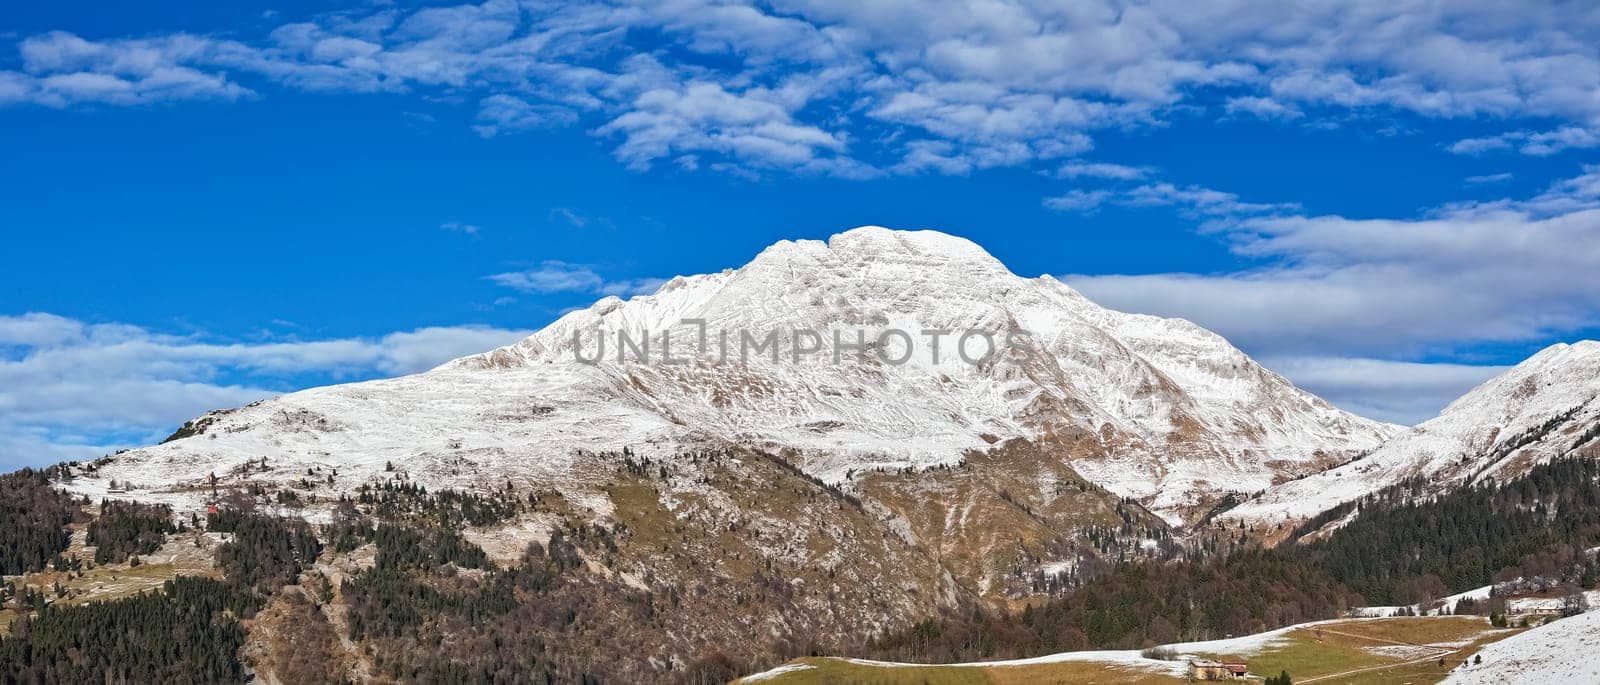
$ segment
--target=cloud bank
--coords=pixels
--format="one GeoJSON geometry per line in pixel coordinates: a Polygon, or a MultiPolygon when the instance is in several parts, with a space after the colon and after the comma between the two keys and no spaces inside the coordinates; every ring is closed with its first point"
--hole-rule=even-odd
{"type": "Polygon", "coordinates": [[[1353,219],[1335,215],[1228,213],[1208,222],[1204,228],[1225,238],[1238,256],[1262,267],[1217,274],[1068,275],[1061,278],[1095,301],[1113,308],[1187,318],[1224,335],[1247,350],[1278,360],[1285,375],[1310,387],[1327,380],[1332,358],[1351,360],[1347,373],[1370,372],[1373,388],[1389,382],[1394,392],[1353,395],[1362,386],[1343,381],[1334,395],[1374,409],[1373,416],[1410,423],[1426,418],[1456,395],[1457,385],[1439,380],[1477,378],[1482,373],[1446,366],[1422,378],[1422,387],[1406,382],[1420,370],[1375,361],[1450,352],[1481,343],[1515,343],[1537,341],[1600,325],[1600,280],[1589,275],[1600,272],[1600,165],[1530,198],[1444,206],[1412,219],[1353,219]],[[1402,405],[1381,398],[1399,391],[1420,393],[1421,400],[1402,405]]]}
{"type": "Polygon", "coordinates": [[[213,409],[238,406],[304,385],[309,378],[323,382],[416,373],[451,359],[513,342],[531,332],[472,326],[422,328],[373,338],[347,338],[316,341],[216,342],[201,337],[164,334],[125,324],[96,324],[45,313],[32,313],[0,317],[0,437],[0,469],[64,459],[94,457],[120,447],[148,444],[165,436],[186,420],[213,409]]]}

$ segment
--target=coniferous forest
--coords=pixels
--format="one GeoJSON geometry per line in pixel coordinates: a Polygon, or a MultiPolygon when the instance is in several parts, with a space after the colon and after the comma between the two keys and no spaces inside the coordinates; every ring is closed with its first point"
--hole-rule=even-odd
{"type": "Polygon", "coordinates": [[[1499,572],[1514,568],[1510,575],[1549,576],[1565,569],[1543,567],[1540,556],[1574,546],[1585,549],[1600,543],[1600,460],[1567,459],[1536,467],[1525,476],[1503,485],[1491,481],[1434,499],[1420,499],[1427,484],[1413,481],[1401,484],[1347,506],[1336,517],[1358,509],[1361,514],[1329,538],[1294,549],[1295,555],[1349,587],[1372,605],[1406,604],[1427,601],[1427,587],[1442,587],[1454,592],[1489,584],[1499,572]]]}
{"type": "Polygon", "coordinates": [[[99,564],[124,562],[132,555],[147,555],[157,550],[165,540],[167,534],[177,530],[172,522],[173,512],[169,506],[110,500],[101,503],[101,515],[90,522],[87,531],[87,543],[96,546],[94,561],[99,564]]]}
{"type": "Polygon", "coordinates": [[[218,549],[217,562],[231,582],[269,594],[285,584],[292,583],[306,566],[315,560],[321,549],[321,544],[309,524],[301,520],[257,515],[226,510],[207,516],[208,531],[233,533],[233,539],[218,549]]]}
{"type": "Polygon", "coordinates": [[[1566,459],[1535,467],[1525,476],[1503,485],[1492,481],[1432,498],[1422,497],[1422,483],[1401,484],[1351,504],[1296,531],[1300,536],[1356,510],[1355,519],[1318,541],[1269,549],[1247,548],[1207,558],[1189,558],[1165,564],[1124,563],[1088,581],[1066,597],[1010,615],[973,608],[960,615],[927,621],[873,643],[871,657],[929,663],[1035,656],[1064,650],[1130,648],[1259,632],[1306,621],[1330,618],[1353,606],[1420,603],[1504,579],[1542,577],[1594,588],[1598,571],[1594,554],[1583,551],[1600,544],[1600,460],[1566,459]]]}
{"type": "Polygon", "coordinates": [[[11,575],[42,569],[68,547],[71,537],[66,527],[71,522],[86,519],[77,501],[51,485],[51,473],[47,470],[24,469],[0,476],[0,574],[11,575]]]}
{"type": "MultiPolygon", "coordinates": [[[[218,548],[217,556],[224,580],[182,575],[165,582],[160,589],[117,599],[68,605],[48,601],[42,592],[9,588],[18,603],[33,610],[13,621],[0,641],[0,683],[158,682],[183,683],[243,682],[246,672],[238,654],[246,636],[240,620],[249,619],[318,552],[320,546],[308,523],[229,510],[209,517],[213,530],[233,533],[233,539],[218,548]]],[[[67,523],[85,518],[79,503],[48,487],[49,477],[42,472],[23,471],[0,478],[4,508],[14,520],[28,524],[4,531],[34,545],[17,548],[30,554],[19,558],[27,570],[41,570],[44,555],[56,556],[67,547],[67,523]]],[[[116,563],[159,547],[166,533],[177,530],[168,507],[107,500],[88,528],[89,540],[98,545],[95,563],[116,563]]]]}
{"type": "Polygon", "coordinates": [[[166,582],[160,591],[117,600],[58,608],[42,604],[37,617],[19,619],[10,627],[10,635],[0,639],[0,681],[8,683],[201,683],[242,682],[244,673],[237,655],[245,634],[237,619],[251,615],[259,606],[262,598],[231,583],[196,577],[180,577],[166,582]]]}

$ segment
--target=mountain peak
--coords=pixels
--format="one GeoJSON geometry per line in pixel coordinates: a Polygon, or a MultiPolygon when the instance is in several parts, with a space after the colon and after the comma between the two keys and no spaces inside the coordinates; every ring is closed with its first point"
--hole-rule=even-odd
{"type": "Polygon", "coordinates": [[[934,230],[898,230],[875,226],[863,226],[833,235],[827,241],[828,247],[837,253],[867,258],[889,254],[901,254],[960,261],[990,263],[999,264],[998,260],[977,244],[965,238],[934,230]]]}
{"type": "MultiPolygon", "coordinates": [[[[1438,425],[1456,416],[1479,414],[1491,409],[1506,418],[1515,413],[1564,410],[1567,404],[1594,396],[1600,389],[1600,343],[1589,339],[1570,343],[1556,343],[1544,348],[1530,357],[1454,400],[1435,418],[1421,424],[1418,428],[1438,425]],[[1552,406],[1544,407],[1532,401],[1535,397],[1552,406]]],[[[1481,423],[1485,416],[1474,416],[1467,424],[1481,423]]]]}
{"type": "Polygon", "coordinates": [[[1204,504],[1220,490],[1252,490],[1320,467],[1339,455],[1376,446],[1389,428],[1335,409],[1261,367],[1220,337],[1186,322],[1107,311],[1052,279],[1021,279],[971,240],[934,231],[899,231],[868,225],[827,239],[778,242],[739,269],[675,279],[651,296],[607,300],[570,313],[516,345],[461,359],[422,375],[303,391],[197,421],[206,433],[130,453],[119,460],[179,484],[259,458],[265,450],[291,463],[321,464],[337,457],[355,477],[390,461],[458,486],[472,486],[470,473],[533,475],[582,484],[574,453],[630,448],[666,459],[702,444],[736,445],[792,454],[806,473],[837,483],[852,472],[947,465],[1013,438],[1053,443],[1056,458],[1121,496],[1137,497],[1171,517],[1204,504]],[[773,340],[772,352],[740,353],[745,340],[773,340]],[[801,358],[801,331],[812,336],[812,354],[801,358]]]}
{"type": "Polygon", "coordinates": [[[1600,341],[1592,340],[1581,340],[1570,343],[1555,343],[1539,351],[1522,364],[1538,363],[1583,358],[1600,354],[1600,341]]]}
{"type": "Polygon", "coordinates": [[[1588,340],[1551,345],[1450,402],[1437,416],[1393,437],[1362,459],[1274,488],[1228,515],[1244,519],[1278,521],[1309,516],[1411,478],[1423,478],[1441,488],[1460,483],[1475,483],[1491,477],[1504,481],[1546,461],[1591,449],[1600,420],[1600,342],[1588,340]]]}
{"type": "Polygon", "coordinates": [[[751,264],[759,264],[771,261],[788,263],[795,260],[852,266],[871,264],[911,264],[938,271],[944,267],[994,274],[1010,274],[1001,262],[971,240],[935,230],[901,230],[875,226],[862,226],[835,234],[824,240],[782,240],[766,248],[751,264]]]}

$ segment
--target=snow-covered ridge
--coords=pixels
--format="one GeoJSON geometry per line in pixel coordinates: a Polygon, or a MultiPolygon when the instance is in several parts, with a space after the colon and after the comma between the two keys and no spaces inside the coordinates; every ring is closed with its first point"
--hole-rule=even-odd
{"type": "Polygon", "coordinates": [[[1060,457],[1088,478],[1171,513],[1222,491],[1251,491],[1377,445],[1397,428],[1344,413],[1266,370],[1220,337],[1187,321],[1121,313],[1100,307],[1053,278],[1020,278],[973,242],[943,233],[863,227],[820,241],[783,241],[769,247],[740,269],[673,279],[652,295],[623,300],[611,296],[567,315],[518,344],[457,360],[415,376],[307,390],[207,418],[202,434],[121,455],[104,473],[120,479],[171,485],[229,473],[262,456],[299,467],[334,466],[351,486],[394,463],[444,484],[466,485],[508,478],[559,483],[585,479],[587,466],[574,460],[575,451],[631,448],[666,455],[690,445],[731,442],[792,452],[802,469],[834,481],[853,469],[946,464],[1006,438],[1024,437],[1058,445],[1060,457]],[[1002,355],[976,365],[918,343],[905,364],[887,364],[871,355],[772,360],[759,355],[742,362],[703,358],[681,365],[616,358],[613,349],[598,364],[580,362],[584,337],[620,332],[667,335],[678,357],[700,332],[683,320],[702,320],[707,331],[863,331],[869,341],[887,329],[981,331],[1002,340],[1019,331],[1028,333],[1025,360],[1002,355]]]}
{"type": "Polygon", "coordinates": [[[1441,487],[1493,478],[1504,480],[1521,474],[1534,465],[1593,445],[1600,417],[1600,341],[1583,341],[1552,345],[1452,402],[1439,416],[1398,435],[1362,459],[1316,475],[1270,489],[1259,498],[1228,512],[1228,517],[1270,522],[1307,517],[1417,475],[1436,481],[1441,487]]]}

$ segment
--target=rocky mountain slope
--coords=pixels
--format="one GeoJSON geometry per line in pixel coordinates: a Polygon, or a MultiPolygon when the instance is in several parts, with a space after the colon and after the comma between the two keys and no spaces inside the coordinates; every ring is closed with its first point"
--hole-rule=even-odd
{"type": "Polygon", "coordinates": [[[1600,426],[1600,342],[1586,341],[1553,345],[1455,400],[1436,417],[1398,435],[1360,459],[1314,475],[1277,486],[1225,514],[1227,519],[1275,523],[1306,518],[1412,477],[1426,480],[1441,489],[1492,478],[1504,481],[1526,472],[1533,465],[1571,454],[1588,454],[1594,450],[1600,426]]]}
{"type": "Polygon", "coordinates": [[[901,232],[868,226],[821,241],[779,242],[736,271],[673,279],[652,296],[607,299],[568,315],[517,345],[454,361],[430,372],[402,378],[314,389],[198,418],[169,443],[120,455],[101,473],[156,490],[222,478],[263,457],[293,474],[315,466],[339,470],[333,488],[352,489],[394,465],[435,486],[466,487],[500,481],[548,484],[580,496],[596,465],[577,454],[627,448],[662,459],[695,447],[736,445],[780,452],[811,476],[839,484],[854,472],[956,464],[965,454],[1010,439],[1027,438],[1098,486],[1140,501],[1175,523],[1226,491],[1251,491],[1328,466],[1381,443],[1395,428],[1342,412],[1255,363],[1225,340],[1186,321],[1120,313],[1099,307],[1052,277],[1019,278],[971,241],[935,232],[901,232]],[[871,351],[836,349],[835,341],[867,343],[871,351]],[[647,361],[634,351],[648,331],[647,361]],[[775,347],[749,352],[770,335],[775,347]],[[929,330],[950,331],[935,342],[929,330]]]}

